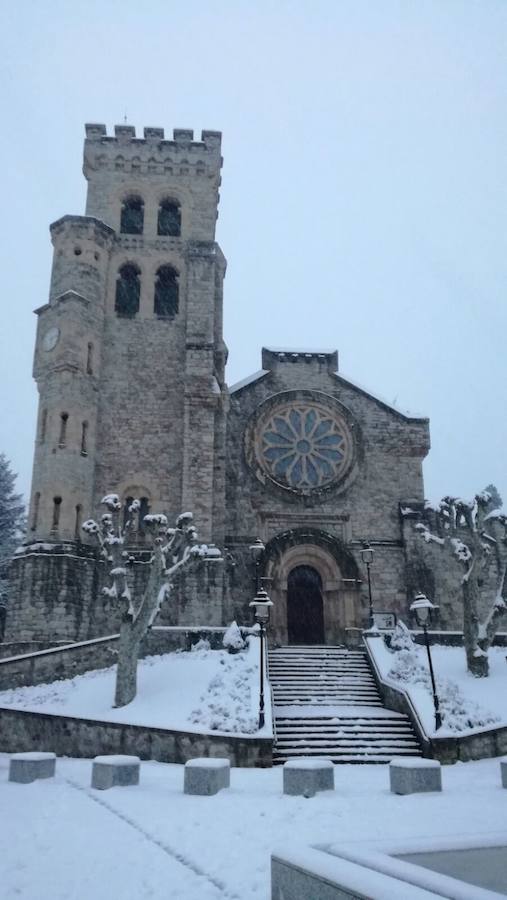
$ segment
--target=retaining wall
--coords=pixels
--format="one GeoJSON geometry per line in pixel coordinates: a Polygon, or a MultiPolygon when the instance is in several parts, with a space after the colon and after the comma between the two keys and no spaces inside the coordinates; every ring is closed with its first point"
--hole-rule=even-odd
{"type": "MultiPolygon", "coordinates": [[[[29,685],[41,684],[73,677],[95,669],[106,668],[117,662],[118,633],[83,642],[61,645],[53,648],[7,658],[0,659],[0,690],[29,685]]],[[[221,627],[202,628],[154,627],[147,634],[141,645],[140,658],[180,650],[188,650],[201,639],[207,639],[213,649],[221,647],[223,635],[226,629],[221,627]]]]}
{"type": "Polygon", "coordinates": [[[205,734],[168,730],[152,727],[102,721],[0,708],[0,751],[8,753],[38,750],[54,752],[59,756],[90,758],[104,754],[116,754],[137,755],[142,759],[183,764],[190,759],[198,757],[217,757],[228,758],[232,766],[245,767],[270,767],[272,763],[272,738],[240,737],[224,734],[205,734]]]}

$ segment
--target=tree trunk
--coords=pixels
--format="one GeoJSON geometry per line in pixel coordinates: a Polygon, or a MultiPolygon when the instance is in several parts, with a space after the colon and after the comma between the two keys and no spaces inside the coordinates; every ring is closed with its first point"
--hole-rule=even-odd
{"type": "Polygon", "coordinates": [[[480,640],[478,609],[479,589],[474,565],[463,582],[464,620],[463,628],[466,657],[468,670],[476,677],[487,677],[489,673],[489,665],[487,653],[480,648],[479,640],[480,640]]]}
{"type": "Polygon", "coordinates": [[[120,629],[114,707],[122,707],[128,704],[135,698],[137,691],[137,670],[140,640],[133,620],[125,618],[121,624],[120,629]]]}
{"type": "Polygon", "coordinates": [[[127,613],[121,621],[118,654],[114,707],[121,707],[127,705],[135,698],[137,691],[137,673],[138,659],[141,642],[151,623],[151,618],[157,607],[160,588],[164,573],[163,560],[158,547],[151,562],[148,581],[141,605],[133,617],[127,613]]]}

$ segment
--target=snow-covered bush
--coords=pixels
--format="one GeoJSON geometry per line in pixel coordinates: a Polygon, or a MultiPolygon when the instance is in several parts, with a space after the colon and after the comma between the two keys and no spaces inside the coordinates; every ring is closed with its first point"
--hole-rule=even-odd
{"type": "Polygon", "coordinates": [[[408,628],[402,620],[399,619],[391,635],[389,646],[389,649],[393,651],[408,650],[412,650],[414,644],[414,640],[408,628]]]}
{"type": "MultiPolygon", "coordinates": [[[[450,679],[436,676],[436,684],[443,727],[455,733],[459,733],[471,728],[483,727],[498,722],[498,717],[464,696],[458,685],[450,679]]],[[[401,649],[396,652],[393,664],[388,673],[389,678],[407,685],[420,685],[431,694],[432,688],[429,670],[422,648],[413,643],[410,649],[401,649]]]]}
{"type": "Polygon", "coordinates": [[[209,684],[207,692],[200,697],[200,705],[190,713],[190,721],[207,729],[228,732],[254,733],[258,728],[257,714],[253,712],[251,690],[252,675],[257,671],[256,665],[251,661],[248,654],[240,654],[232,657],[222,651],[213,651],[222,654],[222,671],[213,677],[209,684]]]}
{"type": "Polygon", "coordinates": [[[237,653],[245,648],[245,642],[236,621],[233,621],[229,626],[226,631],[223,638],[223,647],[228,650],[228,652],[233,654],[237,653]]]}
{"type": "Polygon", "coordinates": [[[443,722],[443,726],[453,732],[458,733],[470,728],[483,727],[493,724],[498,721],[498,717],[488,711],[475,702],[464,697],[458,685],[450,679],[437,679],[437,685],[443,722]]]}
{"type": "Polygon", "coordinates": [[[202,653],[204,654],[211,650],[210,642],[206,639],[201,638],[201,639],[191,646],[191,652],[202,653]]]}
{"type": "Polygon", "coordinates": [[[400,682],[414,684],[420,683],[425,684],[428,676],[427,666],[425,666],[418,652],[418,649],[413,643],[410,649],[401,649],[395,652],[393,664],[388,673],[388,677],[400,682]]]}

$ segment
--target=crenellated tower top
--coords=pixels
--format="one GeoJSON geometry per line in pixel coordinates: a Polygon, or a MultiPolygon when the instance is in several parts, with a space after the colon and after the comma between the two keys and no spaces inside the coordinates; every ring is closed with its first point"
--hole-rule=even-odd
{"type": "Polygon", "coordinates": [[[105,124],[86,124],[83,171],[88,183],[86,214],[100,219],[119,231],[119,210],[129,195],[139,195],[145,207],[148,220],[152,209],[156,209],[163,198],[173,199],[184,208],[186,218],[185,229],[187,236],[199,240],[214,240],[222,165],[221,146],[221,132],[202,130],[200,142],[195,140],[192,129],[173,129],[171,140],[166,140],[163,127],[144,127],[142,137],[137,137],[135,126],[126,124],[114,126],[114,135],[108,135],[105,124]]]}

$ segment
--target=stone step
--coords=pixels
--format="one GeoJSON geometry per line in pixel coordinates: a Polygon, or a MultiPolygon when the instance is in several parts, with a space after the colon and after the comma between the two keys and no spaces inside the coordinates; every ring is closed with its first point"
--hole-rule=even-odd
{"type": "Polygon", "coordinates": [[[364,651],[312,646],[283,648],[269,652],[269,674],[273,694],[276,737],[273,760],[276,765],[303,756],[323,756],[337,763],[388,763],[395,756],[421,756],[421,750],[407,715],[385,710],[364,651]],[[332,709],[319,713],[319,707],[336,708],[338,715],[332,715],[332,709]]]}

